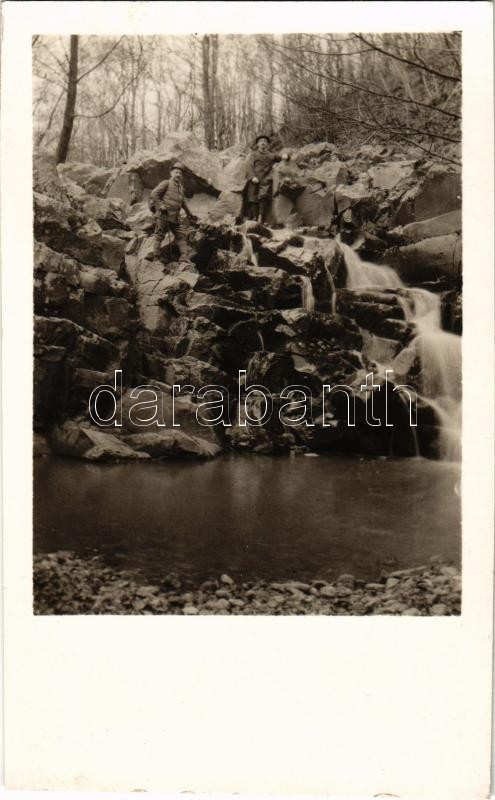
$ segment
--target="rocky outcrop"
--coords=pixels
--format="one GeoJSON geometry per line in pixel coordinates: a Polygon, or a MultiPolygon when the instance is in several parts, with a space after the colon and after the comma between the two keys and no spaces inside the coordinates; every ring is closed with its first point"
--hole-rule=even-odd
{"type": "Polygon", "coordinates": [[[401,278],[411,284],[418,284],[425,280],[431,280],[444,275],[452,279],[455,284],[460,285],[462,280],[462,241],[459,234],[455,233],[447,235],[438,236],[422,239],[412,244],[401,247],[386,254],[386,262],[397,270],[401,278]]]}
{"type": "MultiPolygon", "coordinates": [[[[388,430],[372,430],[366,425],[364,399],[358,395],[367,372],[381,362],[396,363],[399,374],[414,382],[417,359],[406,357],[414,331],[406,320],[400,290],[349,289],[344,253],[334,235],[360,236],[355,245],[367,258],[394,266],[406,285],[423,285],[440,293],[444,328],[459,333],[462,326],[460,212],[460,178],[455,169],[412,159],[408,153],[362,149],[351,157],[324,142],[291,151],[291,159],[276,167],[270,225],[235,222],[242,207],[246,153],[241,147],[222,153],[208,151],[186,133],[169,136],[158,151],[138,153],[117,172],[68,163],[56,170],[52,159],[41,154],[35,161],[34,179],[35,425],[57,453],[92,459],[151,457],[210,457],[228,448],[265,454],[302,450],[412,454],[411,434],[396,396],[388,397],[399,428],[392,443],[388,430]],[[182,160],[192,207],[202,207],[200,225],[188,227],[191,263],[180,263],[172,234],[164,238],[160,260],[151,260],[153,218],[145,199],[150,188],[169,174],[172,162],[182,160]],[[168,416],[163,429],[155,423],[101,431],[88,421],[88,399],[94,387],[113,384],[115,370],[123,370],[126,414],[132,404],[129,394],[133,386],[160,386],[168,416]],[[266,426],[238,424],[249,408],[239,384],[239,370],[246,370],[247,383],[267,386],[273,395],[274,419],[266,426]],[[314,396],[312,426],[282,425],[277,412],[286,401],[281,394],[287,385],[304,385],[314,396]],[[322,384],[346,384],[358,392],[356,429],[348,430],[346,398],[331,398],[328,420],[323,418],[322,384]],[[228,394],[219,427],[206,425],[198,391],[206,385],[223,386],[228,394]],[[172,385],[193,387],[182,413],[183,430],[175,431],[171,421],[172,385]]],[[[421,408],[425,434],[423,452],[430,455],[436,424],[430,408],[421,408]]],[[[377,414],[384,413],[385,392],[381,393],[377,414]]]]}
{"type": "MultiPolygon", "coordinates": [[[[435,163],[417,155],[417,151],[367,145],[349,154],[325,141],[297,149],[285,148],[291,159],[276,165],[274,172],[274,197],[270,214],[271,223],[290,225],[294,220],[303,225],[329,227],[336,222],[342,226],[342,215],[347,212],[348,221],[358,227],[366,223],[386,229],[423,221],[461,209],[461,183],[460,168],[450,163],[435,163]]],[[[169,134],[157,150],[137,152],[106,185],[106,194],[132,204],[146,199],[150,189],[169,175],[172,163],[178,159],[184,164],[186,190],[201,217],[216,222],[226,219],[231,221],[241,213],[243,192],[246,182],[246,159],[249,149],[237,146],[222,152],[208,150],[188,132],[169,134]]],[[[65,180],[75,181],[88,193],[88,165],[68,165],[61,170],[65,180]]]]}
{"type": "Polygon", "coordinates": [[[80,187],[87,194],[102,197],[106,194],[109,184],[115,177],[119,168],[105,168],[97,167],[92,164],[85,164],[73,162],[66,162],[57,166],[62,183],[66,186],[69,181],[80,187]]]}

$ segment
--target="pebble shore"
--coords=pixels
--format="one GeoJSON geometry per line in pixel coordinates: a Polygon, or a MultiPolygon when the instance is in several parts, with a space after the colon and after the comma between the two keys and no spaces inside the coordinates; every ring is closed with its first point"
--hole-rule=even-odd
{"type": "Polygon", "coordinates": [[[184,586],[180,576],[169,572],[158,585],[144,585],[136,575],[110,568],[98,557],[83,559],[69,552],[61,551],[55,553],[34,555],[34,613],[41,615],[111,614],[172,615],[374,615],[433,616],[459,615],[461,611],[461,577],[459,569],[447,563],[439,556],[433,557],[428,565],[381,574],[377,582],[364,582],[349,574],[343,575],[334,581],[314,580],[307,582],[292,580],[278,582],[252,581],[237,583],[227,574],[204,582],[194,589],[184,586]]]}

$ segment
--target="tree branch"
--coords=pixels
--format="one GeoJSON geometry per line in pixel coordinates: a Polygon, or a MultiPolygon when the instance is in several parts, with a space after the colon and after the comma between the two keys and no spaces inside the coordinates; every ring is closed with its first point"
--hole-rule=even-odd
{"type": "Polygon", "coordinates": [[[82,114],[74,114],[74,116],[83,119],[95,119],[100,118],[111,112],[116,106],[125,93],[125,92],[134,81],[137,75],[131,78],[129,82],[125,85],[115,101],[109,108],[102,112],[97,114],[92,115],[82,114]]]}
{"type": "Polygon", "coordinates": [[[123,34],[120,38],[94,66],[89,69],[77,78],[77,82],[79,82],[88,75],[99,67],[110,55],[116,48],[125,37],[123,34]]]}
{"type": "Polygon", "coordinates": [[[435,152],[431,153],[431,147],[430,150],[412,140],[403,134],[400,134],[389,128],[379,124],[371,125],[359,119],[338,113],[333,110],[330,112],[317,106],[311,106],[276,89],[276,93],[288,99],[295,104],[303,107],[310,111],[315,111],[325,116],[330,117],[334,116],[339,119],[359,125],[371,131],[382,131],[387,133],[391,133],[398,138],[419,149],[440,159],[456,165],[461,166],[460,162],[456,160],[435,152]]]}
{"type": "Polygon", "coordinates": [[[360,34],[355,34],[355,37],[361,40],[366,45],[378,52],[388,57],[406,64],[415,68],[423,70],[444,79],[459,83],[461,82],[461,78],[444,73],[441,72],[431,67],[413,61],[389,52],[367,40],[360,34]]]}
{"type": "MultiPolygon", "coordinates": [[[[317,77],[321,77],[331,82],[353,89],[380,97],[389,98],[397,102],[415,105],[437,112],[456,119],[461,119],[460,115],[419,101],[401,97],[391,94],[380,92],[330,76],[328,73],[320,73],[296,61],[284,53],[283,57],[300,69],[302,69],[317,77]]],[[[274,47],[281,47],[281,45],[275,44],[274,47]]]]}
{"type": "Polygon", "coordinates": [[[53,107],[51,112],[47,123],[44,130],[37,136],[36,142],[36,146],[39,147],[42,143],[48,131],[50,130],[55,112],[65,92],[64,88],[59,95],[53,107]]]}

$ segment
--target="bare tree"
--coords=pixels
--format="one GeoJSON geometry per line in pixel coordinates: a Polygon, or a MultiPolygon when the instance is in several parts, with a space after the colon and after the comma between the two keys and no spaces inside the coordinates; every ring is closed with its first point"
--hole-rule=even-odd
{"type": "Polygon", "coordinates": [[[203,120],[206,146],[211,149],[215,146],[216,112],[216,107],[218,56],[218,34],[204,35],[202,39],[202,77],[203,99],[203,120]]]}
{"type": "Polygon", "coordinates": [[[33,113],[35,142],[57,149],[57,158],[73,158],[100,164],[119,164],[139,148],[158,146],[171,131],[184,130],[202,139],[209,148],[251,143],[256,133],[272,131],[288,146],[323,140],[345,144],[368,142],[387,144],[395,142],[425,154],[458,162],[461,133],[461,37],[456,32],[437,34],[285,34],[246,36],[240,35],[113,37],[82,36],[66,38],[40,35],[32,39],[34,83],[33,113]],[[77,53],[78,71],[73,68],[77,53]],[[79,39],[76,54],[74,38],[79,39]]]}
{"type": "Polygon", "coordinates": [[[56,156],[56,163],[66,162],[74,121],[74,116],[77,94],[78,74],[78,59],[79,37],[76,35],[71,35],[70,40],[70,56],[68,74],[68,82],[62,129],[57,147],[56,156]]]}

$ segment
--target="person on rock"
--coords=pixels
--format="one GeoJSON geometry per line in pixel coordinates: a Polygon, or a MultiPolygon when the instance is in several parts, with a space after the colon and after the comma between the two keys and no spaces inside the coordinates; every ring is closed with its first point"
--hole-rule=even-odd
{"type": "Polygon", "coordinates": [[[183,188],[182,177],[184,168],[181,163],[177,162],[172,165],[170,179],[161,182],[150,192],[149,205],[155,216],[155,228],[153,236],[153,251],[146,256],[146,260],[159,260],[162,240],[167,232],[172,232],[180,253],[179,261],[190,263],[189,252],[186,235],[186,231],[180,220],[180,212],[183,208],[190,222],[196,222],[197,218],[191,211],[186,202],[183,188]]]}
{"type": "Polygon", "coordinates": [[[248,179],[246,198],[246,210],[248,219],[253,219],[259,222],[265,222],[268,209],[272,196],[272,186],[273,182],[272,169],[275,163],[288,159],[288,155],[275,153],[270,151],[270,138],[265,135],[259,135],[255,141],[255,149],[248,157],[246,165],[246,175],[248,179]]]}

